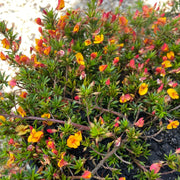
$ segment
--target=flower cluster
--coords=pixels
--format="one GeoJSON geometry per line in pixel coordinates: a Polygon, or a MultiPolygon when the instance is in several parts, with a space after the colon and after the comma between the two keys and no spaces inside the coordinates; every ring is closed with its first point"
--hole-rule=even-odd
{"type": "MultiPolygon", "coordinates": [[[[161,169],[165,167],[171,168],[172,172],[179,171],[179,148],[180,144],[162,159],[157,160],[150,165],[148,160],[151,148],[149,148],[151,140],[159,142],[156,136],[169,131],[176,132],[179,127],[180,79],[179,55],[180,43],[180,15],[169,17],[156,4],[151,8],[145,5],[135,11],[121,12],[119,8],[115,11],[105,12],[100,6],[104,0],[91,0],[86,11],[80,9],[63,11],[60,17],[57,12],[65,7],[65,0],[58,0],[56,10],[43,9],[43,18],[36,18],[35,21],[39,26],[38,30],[42,37],[36,38],[34,46],[30,47],[30,57],[19,51],[21,38],[13,32],[13,28],[7,29],[5,22],[0,22],[0,32],[3,36],[1,43],[5,51],[0,53],[0,59],[19,69],[15,76],[10,79],[4,74],[0,72],[0,135],[8,140],[4,143],[1,155],[5,171],[0,174],[16,180],[22,177],[26,179],[36,178],[41,179],[88,179],[92,178],[99,179],[115,179],[124,180],[128,177],[124,170],[125,164],[129,170],[138,166],[138,170],[134,169],[136,173],[136,178],[143,179],[147,178],[154,180],[161,176],[161,169]],[[5,86],[9,86],[13,93],[7,93],[2,90],[5,86]],[[28,163],[32,171],[26,169],[24,162],[28,163]]],[[[119,6],[124,2],[119,0],[119,6]]]]}

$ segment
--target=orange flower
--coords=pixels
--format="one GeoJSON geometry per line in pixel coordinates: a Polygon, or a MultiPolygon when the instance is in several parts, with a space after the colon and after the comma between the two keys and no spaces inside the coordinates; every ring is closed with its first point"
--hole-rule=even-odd
{"type": "Polygon", "coordinates": [[[58,4],[56,8],[56,10],[60,10],[64,8],[65,6],[64,0],[58,0],[58,4]]]}
{"type": "Polygon", "coordinates": [[[86,172],[85,170],[81,177],[85,179],[90,179],[92,175],[91,176],[91,172],[86,170],[86,172]]]}
{"type": "Polygon", "coordinates": [[[103,65],[99,66],[99,71],[102,72],[107,68],[107,65],[103,65]]]}
{"type": "Polygon", "coordinates": [[[79,31],[79,23],[78,23],[74,26],[73,33],[75,33],[79,31]]]}
{"type": "Polygon", "coordinates": [[[171,52],[167,53],[167,57],[169,60],[173,60],[175,56],[173,51],[169,51],[171,52]]]}
{"type": "Polygon", "coordinates": [[[143,127],[144,125],[144,121],[143,117],[141,118],[135,123],[133,124],[138,127],[143,127]]]}
{"type": "Polygon", "coordinates": [[[25,135],[26,133],[30,131],[29,126],[30,125],[23,126],[25,125],[18,125],[15,129],[15,130],[18,134],[16,135],[22,136],[20,135],[25,135]]]}
{"type": "Polygon", "coordinates": [[[92,44],[91,40],[89,39],[88,39],[84,41],[86,47],[87,46],[88,46],[92,44]]]}
{"type": "Polygon", "coordinates": [[[22,117],[26,116],[26,113],[20,105],[17,110],[18,112],[22,117]]]}
{"type": "Polygon", "coordinates": [[[3,52],[0,52],[0,56],[1,60],[6,60],[7,59],[3,52]]]}
{"type": "Polygon", "coordinates": [[[120,177],[119,180],[126,180],[126,178],[124,177],[120,177]]]}
{"type": "Polygon", "coordinates": [[[3,46],[3,48],[9,49],[10,47],[10,43],[5,37],[1,42],[3,46]]]}
{"type": "Polygon", "coordinates": [[[12,167],[13,162],[15,161],[15,157],[13,153],[11,152],[9,152],[9,158],[7,162],[7,165],[9,168],[12,167]]]}
{"type": "Polygon", "coordinates": [[[142,83],[139,89],[139,94],[141,95],[145,95],[148,91],[148,84],[144,83],[142,83]]]}
{"type": "Polygon", "coordinates": [[[43,113],[45,114],[41,115],[41,118],[50,118],[50,113],[43,113]]]}
{"type": "Polygon", "coordinates": [[[126,18],[127,17],[122,16],[120,18],[119,16],[119,21],[120,25],[125,26],[127,25],[128,21],[126,18]]]}
{"type": "Polygon", "coordinates": [[[51,51],[51,47],[47,47],[46,49],[45,47],[44,53],[45,55],[49,55],[50,51],[51,51]]]}
{"type": "Polygon", "coordinates": [[[32,129],[32,130],[29,137],[28,138],[28,142],[38,142],[43,135],[43,132],[41,131],[37,131],[37,133],[35,129],[32,129]]]}
{"type": "Polygon", "coordinates": [[[179,96],[175,89],[171,88],[170,87],[167,91],[168,95],[173,99],[179,99],[179,96]]]}
{"type": "Polygon", "coordinates": [[[168,126],[167,124],[167,129],[171,129],[176,128],[179,126],[179,121],[175,120],[177,121],[174,121],[170,120],[168,126]]]}
{"type": "Polygon", "coordinates": [[[95,38],[94,42],[95,44],[99,44],[99,43],[103,42],[104,38],[104,35],[102,34],[100,35],[96,35],[95,38]]]}
{"type": "Polygon", "coordinates": [[[68,139],[67,140],[67,146],[71,148],[78,148],[79,145],[80,147],[80,142],[82,139],[81,131],[77,131],[79,132],[75,133],[75,135],[70,135],[68,139]]]}
{"type": "Polygon", "coordinates": [[[164,25],[166,24],[166,17],[160,17],[159,19],[158,17],[157,24],[164,25]]]}
{"type": "Polygon", "coordinates": [[[28,93],[24,91],[22,93],[21,91],[20,97],[25,98],[26,98],[26,97],[28,93]]]}
{"type": "Polygon", "coordinates": [[[74,56],[76,56],[76,60],[78,64],[83,65],[85,65],[84,59],[82,54],[80,53],[78,53],[74,56]]]}
{"type": "Polygon", "coordinates": [[[167,68],[172,67],[172,65],[170,61],[168,60],[162,62],[162,66],[163,68],[167,68]]]}
{"type": "Polygon", "coordinates": [[[1,121],[5,122],[6,120],[6,118],[4,116],[0,115],[0,127],[3,123],[1,121]]]}
{"type": "Polygon", "coordinates": [[[41,18],[36,18],[35,21],[38,25],[43,25],[42,20],[41,22],[41,18]]]}

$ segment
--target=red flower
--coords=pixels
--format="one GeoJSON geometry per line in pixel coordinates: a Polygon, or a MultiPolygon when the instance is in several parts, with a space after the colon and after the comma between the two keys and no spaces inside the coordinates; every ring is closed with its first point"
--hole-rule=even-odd
{"type": "Polygon", "coordinates": [[[36,18],[35,21],[38,25],[43,25],[43,24],[40,18],[36,18]]]}
{"type": "Polygon", "coordinates": [[[110,79],[109,78],[107,79],[105,84],[109,86],[110,84],[110,79]]]}
{"type": "Polygon", "coordinates": [[[97,56],[97,52],[92,52],[90,56],[91,56],[91,60],[95,59],[97,56]]]}
{"type": "Polygon", "coordinates": [[[116,66],[119,61],[119,57],[115,57],[113,61],[113,65],[115,65],[116,66]]]}
{"type": "Polygon", "coordinates": [[[132,69],[136,69],[135,62],[135,60],[133,58],[131,61],[130,59],[129,65],[128,63],[129,67],[131,67],[132,69]]]}
{"type": "Polygon", "coordinates": [[[164,84],[160,84],[162,85],[158,88],[157,93],[161,92],[163,88],[164,84]]]}
{"type": "Polygon", "coordinates": [[[76,96],[73,98],[77,101],[81,98],[78,96],[76,96]]]}
{"type": "Polygon", "coordinates": [[[161,48],[162,51],[165,52],[169,50],[168,46],[165,42],[161,48]]]}
{"type": "Polygon", "coordinates": [[[103,0],[98,0],[97,5],[98,6],[100,6],[102,4],[103,0]]]}

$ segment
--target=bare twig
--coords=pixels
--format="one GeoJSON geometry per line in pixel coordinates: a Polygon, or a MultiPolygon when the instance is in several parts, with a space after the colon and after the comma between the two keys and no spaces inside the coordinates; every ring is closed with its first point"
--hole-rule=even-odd
{"type": "Polygon", "coordinates": [[[164,130],[164,127],[162,127],[158,132],[150,136],[141,137],[146,139],[149,138],[153,138],[157,136],[159,134],[164,130]]]}
{"type": "MultiPolygon", "coordinates": [[[[29,116],[23,117],[19,115],[17,115],[9,114],[11,115],[7,114],[0,114],[1,115],[5,117],[12,117],[16,118],[25,119],[33,120],[48,121],[46,120],[50,121],[62,124],[65,124],[66,122],[61,120],[55,119],[40,118],[40,117],[29,116]]],[[[89,130],[91,129],[87,126],[82,125],[71,122],[70,124],[79,129],[80,130],[89,130]]]]}
{"type": "Polygon", "coordinates": [[[97,165],[92,171],[92,173],[91,171],[92,175],[96,174],[96,172],[97,172],[100,167],[101,169],[101,165],[102,167],[103,165],[107,159],[115,153],[120,147],[121,146],[115,146],[110,152],[105,155],[105,156],[97,165]]]}
{"type": "Polygon", "coordinates": [[[162,173],[160,174],[163,175],[170,174],[176,172],[176,170],[171,170],[173,171],[170,171],[162,173]]]}
{"type": "Polygon", "coordinates": [[[114,153],[117,158],[126,164],[130,164],[132,163],[124,160],[119,156],[115,153],[114,153]]]}
{"type": "Polygon", "coordinates": [[[168,111],[168,113],[180,108],[180,105],[179,105],[174,108],[168,111]]]}
{"type": "Polygon", "coordinates": [[[140,163],[137,159],[133,158],[132,158],[135,163],[136,165],[137,163],[137,166],[141,168],[144,172],[148,172],[148,170],[142,165],[140,163]]]}

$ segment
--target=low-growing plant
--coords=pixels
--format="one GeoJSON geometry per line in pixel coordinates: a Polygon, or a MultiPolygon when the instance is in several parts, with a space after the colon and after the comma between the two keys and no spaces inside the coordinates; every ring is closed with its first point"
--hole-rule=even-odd
{"type": "MultiPolygon", "coordinates": [[[[92,0],[88,5],[88,10],[68,10],[59,17],[55,10],[43,10],[43,19],[37,18],[36,23],[40,25],[39,30],[41,37],[37,39],[35,46],[30,47],[30,57],[18,51],[22,40],[13,32],[13,28],[8,29],[5,22],[0,22],[0,32],[4,37],[1,42],[6,51],[0,53],[1,60],[8,62],[10,66],[18,68],[16,76],[9,80],[5,73],[0,72],[0,130],[1,138],[4,139],[0,155],[0,162],[3,167],[1,171],[1,179],[114,179],[125,179],[121,171],[122,167],[126,167],[129,171],[137,167],[137,173],[133,178],[154,180],[162,176],[161,168],[167,166],[174,172],[180,171],[180,151],[178,146],[176,152],[171,152],[154,164],[147,164],[147,159],[151,152],[147,140],[152,139],[157,141],[156,136],[162,132],[179,127],[180,107],[179,95],[180,91],[180,16],[165,16],[162,10],[155,6],[151,8],[145,5],[140,9],[127,14],[116,8],[115,12],[106,12],[100,8],[102,1],[92,0]],[[5,86],[10,86],[13,91],[8,93],[3,90],[5,86]],[[156,129],[153,135],[147,133],[152,127],[156,129]]],[[[63,0],[59,0],[56,10],[62,10],[65,5],[63,0]]]]}

